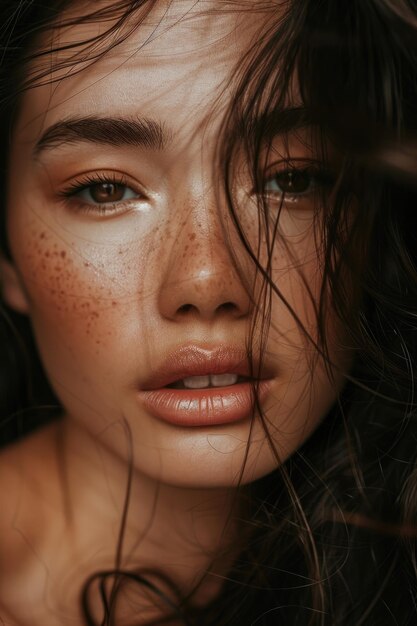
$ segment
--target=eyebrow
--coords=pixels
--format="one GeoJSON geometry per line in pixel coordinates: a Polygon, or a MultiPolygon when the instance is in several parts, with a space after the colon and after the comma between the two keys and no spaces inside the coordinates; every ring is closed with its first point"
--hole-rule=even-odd
{"type": "MultiPolygon", "coordinates": [[[[36,158],[44,151],[58,147],[62,145],[82,142],[95,143],[119,147],[124,146],[130,146],[161,150],[169,143],[171,137],[162,123],[156,120],[145,118],[104,117],[89,115],[91,116],[67,118],[55,123],[45,130],[35,145],[33,153],[36,158]]],[[[302,107],[294,107],[270,113],[255,120],[254,127],[255,132],[260,130],[267,136],[272,136],[315,124],[307,109],[302,107]]]]}
{"type": "Polygon", "coordinates": [[[170,137],[163,124],[158,121],[147,118],[104,117],[89,115],[91,116],[68,118],[55,123],[44,131],[34,148],[34,156],[38,157],[43,151],[55,148],[65,144],[71,144],[81,142],[95,143],[119,147],[124,146],[132,146],[160,150],[168,143],[170,137]]]}
{"type": "Polygon", "coordinates": [[[289,133],[304,128],[319,126],[319,118],[315,116],[311,110],[305,107],[300,106],[298,107],[291,107],[284,109],[270,112],[258,118],[255,123],[257,131],[267,136],[271,137],[282,134],[289,133]]]}

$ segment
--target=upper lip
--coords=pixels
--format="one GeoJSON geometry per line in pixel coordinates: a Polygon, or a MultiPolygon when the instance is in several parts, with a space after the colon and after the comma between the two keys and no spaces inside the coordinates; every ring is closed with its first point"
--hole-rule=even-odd
{"type": "Polygon", "coordinates": [[[273,377],[271,369],[265,364],[260,369],[259,362],[255,357],[250,361],[246,350],[232,346],[204,347],[193,345],[179,347],[171,352],[162,362],[153,369],[141,386],[144,391],[159,389],[188,377],[232,373],[249,378],[268,379],[273,377]]]}

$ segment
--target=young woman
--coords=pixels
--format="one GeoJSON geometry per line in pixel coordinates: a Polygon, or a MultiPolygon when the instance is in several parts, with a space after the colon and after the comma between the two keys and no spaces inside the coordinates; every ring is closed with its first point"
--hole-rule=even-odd
{"type": "Polygon", "coordinates": [[[321,625],[412,624],[416,623],[414,543],[416,534],[414,362],[417,289],[414,218],[415,125],[417,50],[415,3],[393,0],[264,2],[179,1],[21,2],[3,0],[0,12],[2,27],[1,86],[4,199],[2,215],[2,439],[0,462],[0,614],[5,625],[262,624],[321,625]]]}

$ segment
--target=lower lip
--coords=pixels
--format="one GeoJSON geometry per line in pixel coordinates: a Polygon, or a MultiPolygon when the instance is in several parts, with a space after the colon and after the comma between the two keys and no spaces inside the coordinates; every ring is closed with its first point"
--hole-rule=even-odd
{"type": "MultiPolygon", "coordinates": [[[[139,396],[146,409],[157,418],[174,425],[189,427],[198,427],[219,425],[233,423],[247,419],[253,415],[255,411],[253,385],[249,383],[242,383],[227,387],[199,389],[178,389],[164,388],[140,392],[139,396]]],[[[271,385],[271,381],[267,380],[259,382],[258,389],[258,396],[260,403],[267,393],[271,385]]]]}

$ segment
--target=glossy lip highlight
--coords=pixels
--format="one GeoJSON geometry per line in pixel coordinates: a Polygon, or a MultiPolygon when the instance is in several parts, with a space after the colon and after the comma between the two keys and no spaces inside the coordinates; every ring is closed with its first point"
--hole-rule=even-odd
{"type": "Polygon", "coordinates": [[[255,386],[260,402],[266,396],[272,383],[273,374],[264,368],[261,375],[258,374],[259,366],[255,360],[251,369],[246,352],[236,348],[224,346],[212,349],[194,346],[183,346],[169,354],[160,366],[155,369],[141,387],[139,399],[145,408],[155,417],[176,426],[197,427],[226,424],[247,419],[254,414],[255,386]],[[187,377],[209,375],[231,373],[248,378],[249,380],[225,387],[210,387],[202,389],[178,389],[167,386],[187,377]],[[252,377],[256,374],[256,380],[252,377]]]}

